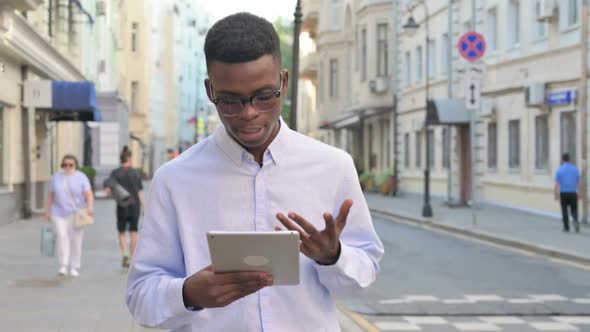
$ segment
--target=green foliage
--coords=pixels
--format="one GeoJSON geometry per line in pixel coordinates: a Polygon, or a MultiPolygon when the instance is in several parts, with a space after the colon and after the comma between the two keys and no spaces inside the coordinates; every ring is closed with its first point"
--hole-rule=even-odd
{"type": "Polygon", "coordinates": [[[139,167],[140,168],[136,168],[136,170],[140,175],[142,179],[145,178],[145,172],[143,168],[139,167]]]}
{"type": "Polygon", "coordinates": [[[363,172],[359,177],[359,181],[363,183],[367,183],[368,182],[375,179],[375,175],[374,173],[370,171],[365,171],[367,172],[363,172]]]}
{"type": "Polygon", "coordinates": [[[96,175],[96,169],[90,166],[84,166],[80,168],[79,167],[79,171],[85,174],[89,179],[93,179],[96,175]]]}
{"type": "MultiPolygon", "coordinates": [[[[281,65],[283,69],[292,70],[293,62],[293,52],[292,48],[293,44],[293,21],[283,17],[280,17],[275,20],[274,25],[280,39],[280,46],[282,58],[281,65]]],[[[291,95],[291,89],[292,83],[290,82],[286,95],[283,96],[282,103],[282,110],[281,114],[286,123],[290,124],[291,105],[290,101],[291,95]]]]}
{"type": "Polygon", "coordinates": [[[389,169],[377,174],[375,177],[375,182],[378,184],[376,185],[381,185],[390,181],[391,176],[393,176],[393,171],[389,169]]]}

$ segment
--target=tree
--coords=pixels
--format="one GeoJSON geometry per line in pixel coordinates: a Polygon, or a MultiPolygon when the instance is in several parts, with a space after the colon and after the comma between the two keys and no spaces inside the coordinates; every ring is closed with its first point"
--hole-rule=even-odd
{"type": "MultiPolygon", "coordinates": [[[[274,25],[280,39],[280,45],[282,57],[282,61],[281,65],[283,69],[292,70],[293,58],[292,48],[293,42],[293,21],[283,17],[280,17],[275,20],[274,25]]],[[[291,87],[294,83],[290,81],[286,96],[283,96],[282,115],[284,121],[288,124],[290,123],[291,105],[291,87]]]]}

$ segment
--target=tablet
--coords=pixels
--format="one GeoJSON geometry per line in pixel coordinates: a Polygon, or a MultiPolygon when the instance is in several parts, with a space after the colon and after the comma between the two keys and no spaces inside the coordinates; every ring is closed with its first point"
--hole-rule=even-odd
{"type": "Polygon", "coordinates": [[[207,236],[212,265],[215,272],[258,271],[266,272],[273,275],[273,285],[294,285],[299,284],[300,274],[299,233],[294,231],[250,232],[235,232],[209,231],[207,236]]]}

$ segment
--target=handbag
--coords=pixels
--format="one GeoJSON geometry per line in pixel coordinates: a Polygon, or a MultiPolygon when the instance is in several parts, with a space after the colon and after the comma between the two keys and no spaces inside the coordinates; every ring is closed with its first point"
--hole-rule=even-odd
{"type": "Polygon", "coordinates": [[[74,208],[75,212],[74,217],[74,226],[77,230],[88,226],[94,224],[94,218],[88,214],[88,209],[84,208],[78,209],[66,178],[64,175],[64,182],[70,198],[71,203],[74,208]]]}
{"type": "Polygon", "coordinates": [[[55,253],[55,248],[56,238],[52,228],[50,225],[44,225],[41,230],[40,243],[40,250],[42,254],[49,257],[53,257],[55,253]]]}
{"type": "Polygon", "coordinates": [[[133,199],[131,195],[114,177],[111,177],[105,181],[105,186],[111,188],[112,195],[116,202],[118,206],[123,207],[127,207],[133,204],[133,199]]]}

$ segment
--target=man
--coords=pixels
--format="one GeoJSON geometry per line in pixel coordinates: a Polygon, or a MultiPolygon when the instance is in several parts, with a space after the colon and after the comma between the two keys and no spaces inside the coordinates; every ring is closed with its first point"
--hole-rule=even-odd
{"type": "Polygon", "coordinates": [[[281,68],[279,38],[271,23],[261,18],[244,12],[224,18],[215,24],[206,35],[205,52],[209,77],[205,82],[206,93],[216,106],[222,123],[213,134],[158,170],[153,180],[137,251],[129,273],[127,300],[130,310],[140,324],[179,331],[340,331],[333,295],[352,295],[367,288],[375,280],[384,248],[376,234],[361,190],[352,159],[348,154],[290,130],[281,118],[281,99],[287,90],[289,73],[281,68]],[[233,231],[270,231],[282,228],[300,231],[301,283],[295,286],[273,286],[272,276],[261,272],[247,272],[216,274],[211,267],[206,232],[210,230],[233,231]]]}
{"type": "Polygon", "coordinates": [[[575,231],[579,233],[579,226],[577,210],[577,201],[579,197],[578,191],[582,185],[580,173],[576,166],[570,163],[570,158],[568,152],[562,155],[562,165],[556,172],[554,189],[555,199],[561,202],[563,229],[564,232],[569,232],[569,225],[568,206],[571,210],[571,212],[574,223],[575,231]]]}
{"type": "Polygon", "coordinates": [[[128,268],[132,257],[134,257],[137,244],[138,223],[140,214],[140,209],[145,206],[144,202],[143,187],[141,176],[137,170],[132,167],[132,154],[126,145],[120,155],[121,167],[112,171],[109,177],[105,182],[105,191],[109,197],[113,195],[112,187],[117,183],[123,187],[130,195],[129,202],[123,205],[118,200],[116,210],[118,235],[120,247],[122,254],[122,267],[128,268]],[[129,235],[130,241],[130,250],[127,244],[127,234],[129,235]]]}

